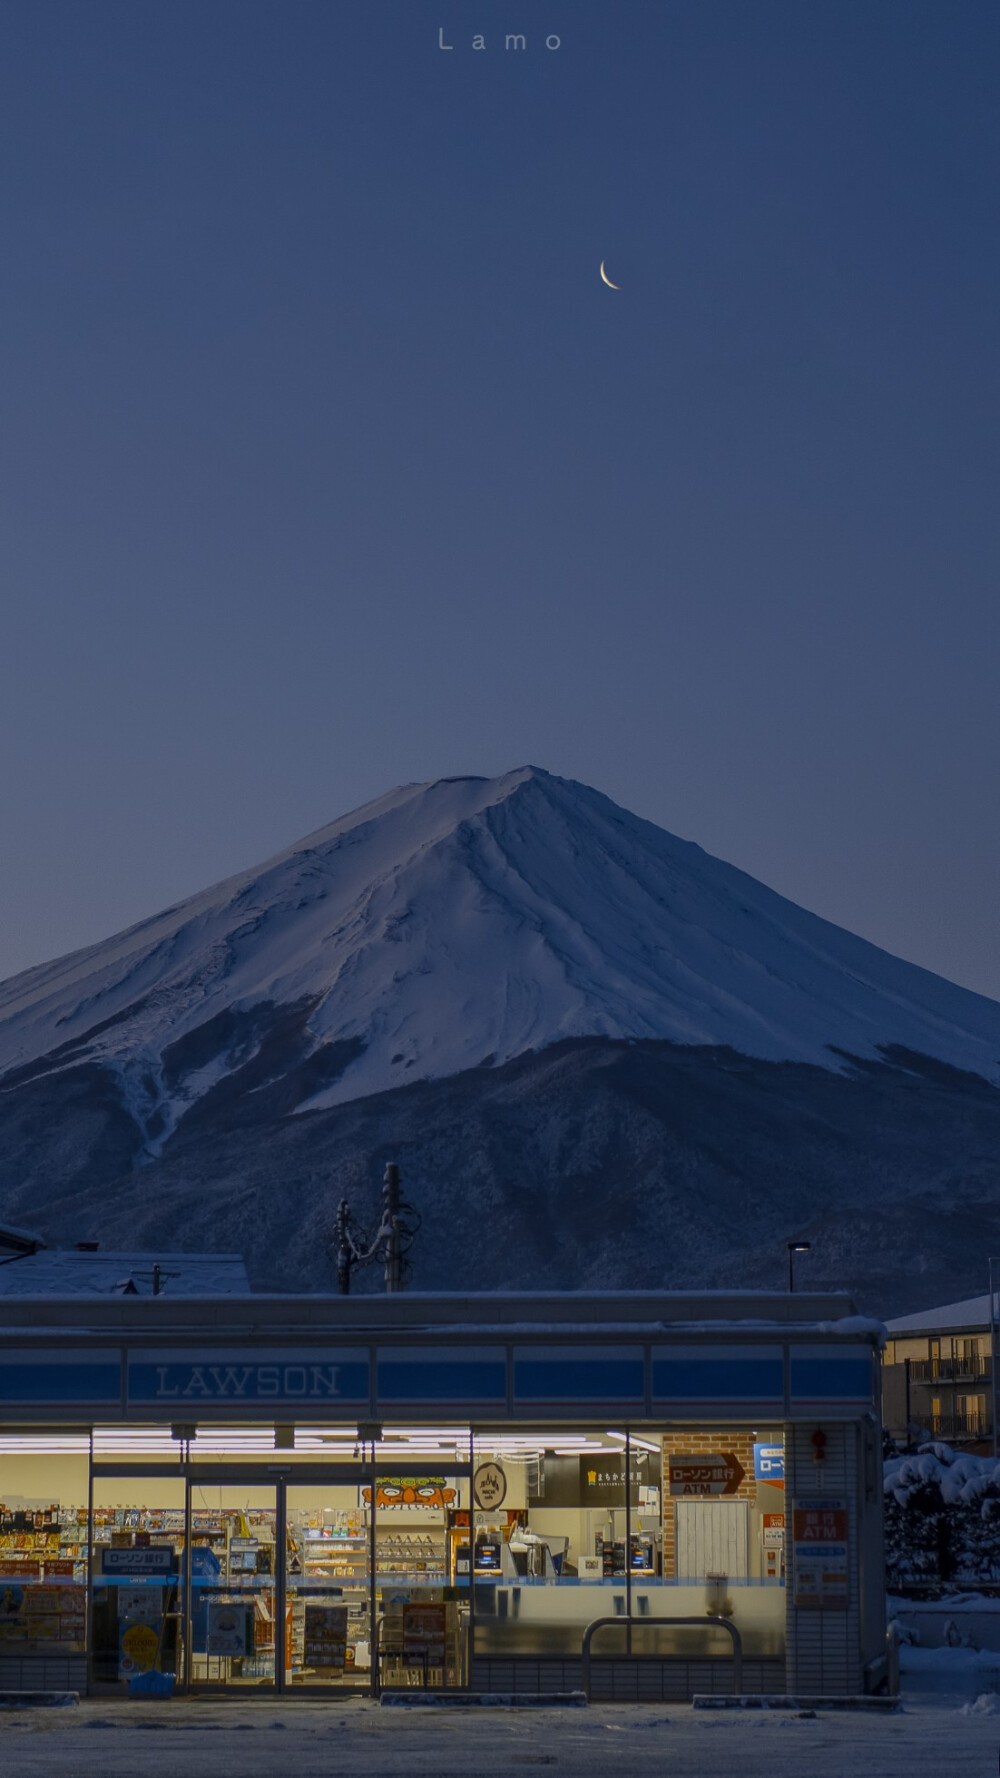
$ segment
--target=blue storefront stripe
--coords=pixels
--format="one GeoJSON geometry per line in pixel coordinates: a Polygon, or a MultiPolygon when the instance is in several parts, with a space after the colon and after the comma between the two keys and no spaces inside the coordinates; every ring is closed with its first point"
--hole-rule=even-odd
{"type": "Polygon", "coordinates": [[[833,1400],[868,1401],[872,1398],[872,1359],[868,1352],[856,1356],[836,1355],[820,1357],[799,1358],[793,1355],[791,1362],[791,1391],[793,1399],[822,1401],[833,1400]]]}
{"type": "Polygon", "coordinates": [[[776,1346],[748,1352],[743,1348],[726,1348],[716,1351],[690,1347],[654,1351],[652,1359],[652,1391],[654,1400],[681,1402],[727,1402],[782,1403],[784,1391],[782,1351],[776,1346]]]}
{"type": "Polygon", "coordinates": [[[128,1365],[128,1399],[130,1405],[174,1407],[239,1409],[253,1403],[272,1408],[279,1405],[367,1404],[369,1397],[369,1365],[367,1353],[356,1349],[318,1348],[228,1348],[202,1354],[185,1349],[131,1352],[128,1365]]]}
{"type": "Polygon", "coordinates": [[[463,1402],[502,1405],[506,1400],[506,1361],[502,1352],[495,1356],[445,1355],[430,1351],[425,1357],[418,1350],[408,1354],[377,1354],[377,1396],[380,1401],[395,1403],[418,1403],[463,1402]]]}
{"type": "Polygon", "coordinates": [[[42,1357],[8,1354],[6,1361],[0,1365],[0,1404],[119,1405],[121,1400],[121,1367],[119,1353],[110,1352],[83,1356],[69,1353],[42,1357]]]}
{"type": "Polygon", "coordinates": [[[783,1393],[781,1361],[729,1361],[681,1363],[665,1360],[653,1360],[653,1399],[694,1401],[698,1400],[781,1401],[783,1393]]]}
{"type": "MultiPolygon", "coordinates": [[[[370,1402],[371,1372],[367,1348],[326,1346],[130,1349],[127,1366],[127,1404],[136,1408],[227,1410],[302,1405],[360,1407],[370,1402]]],[[[380,1346],[376,1359],[377,1399],[388,1406],[506,1407],[509,1370],[504,1346],[380,1346]]],[[[536,1345],[514,1347],[513,1392],[515,1404],[638,1406],[645,1400],[645,1356],[640,1345],[536,1345]]],[[[652,1398],[657,1404],[780,1405],[783,1400],[783,1354],[779,1346],[653,1344],[650,1355],[652,1398]]],[[[122,1355],[109,1347],[92,1350],[27,1347],[6,1352],[0,1368],[0,1406],[120,1406],[122,1355]]],[[[871,1348],[854,1343],[846,1347],[815,1344],[790,1347],[791,1403],[871,1402],[875,1374],[871,1348]]]]}
{"type": "Polygon", "coordinates": [[[516,1402],[590,1402],[631,1404],[644,1400],[644,1357],[640,1348],[598,1349],[590,1353],[576,1349],[521,1348],[514,1352],[514,1396],[516,1402]]]}

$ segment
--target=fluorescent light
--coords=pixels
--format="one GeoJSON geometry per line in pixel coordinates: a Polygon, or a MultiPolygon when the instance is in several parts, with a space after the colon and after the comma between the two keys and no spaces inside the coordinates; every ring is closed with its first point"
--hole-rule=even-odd
{"type": "Polygon", "coordinates": [[[42,1435],[28,1435],[6,1434],[0,1437],[0,1454],[12,1456],[19,1455],[33,1455],[64,1454],[85,1457],[89,1455],[90,1445],[89,1437],[70,1434],[42,1435]]]}
{"type": "MultiPolygon", "coordinates": [[[[632,1434],[628,1435],[631,1445],[661,1455],[661,1446],[646,1439],[632,1434]]],[[[626,1441],[626,1435],[609,1430],[606,1436],[621,1441],[623,1446],[626,1441]]]]}
{"type": "MultiPolygon", "coordinates": [[[[470,1448],[474,1462],[484,1455],[502,1456],[510,1462],[526,1462],[548,1451],[567,1456],[598,1453],[607,1446],[601,1436],[571,1431],[519,1431],[500,1429],[475,1435],[470,1448]]],[[[418,1458],[447,1464],[468,1462],[470,1453],[469,1427],[405,1426],[389,1427],[374,1447],[377,1461],[399,1463],[418,1458]]],[[[180,1460],[180,1450],[167,1425],[97,1425],[93,1430],[92,1449],[97,1460],[153,1458],[180,1460]]],[[[201,1425],[189,1449],[193,1459],[233,1455],[268,1457],[274,1455],[274,1425],[270,1422],[253,1425],[201,1425]]],[[[92,1445],[88,1431],[48,1430],[0,1433],[0,1453],[10,1455],[88,1455],[92,1445]]],[[[288,1453],[288,1462],[313,1454],[340,1462],[355,1462],[356,1430],[353,1426],[297,1426],[295,1454],[288,1453]]],[[[633,1441],[653,1451],[659,1448],[645,1441],[633,1441]]],[[[622,1434],[609,1434],[618,1441],[622,1434]]]]}

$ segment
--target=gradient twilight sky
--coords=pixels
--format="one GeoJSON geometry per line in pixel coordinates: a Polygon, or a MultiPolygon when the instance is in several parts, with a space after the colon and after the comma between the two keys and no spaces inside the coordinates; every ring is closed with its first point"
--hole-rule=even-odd
{"type": "Polygon", "coordinates": [[[997,603],[1000,11],[992,0],[287,0],[5,0],[0,13],[0,525],[4,696],[0,708],[0,976],[97,939],[267,855],[400,781],[538,765],[583,781],[892,951],[1000,998],[1000,627],[997,603]]]}

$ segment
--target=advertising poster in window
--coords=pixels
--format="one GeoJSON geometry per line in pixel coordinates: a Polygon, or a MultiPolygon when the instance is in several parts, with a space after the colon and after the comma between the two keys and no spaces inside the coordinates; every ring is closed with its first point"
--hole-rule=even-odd
{"type": "Polygon", "coordinates": [[[304,1611],[304,1660],[307,1667],[342,1671],[346,1662],[348,1610],[346,1606],[333,1607],[307,1604],[304,1611]]]}
{"type": "Polygon", "coordinates": [[[846,1610],[849,1602],[848,1567],[848,1511],[846,1499],[817,1497],[797,1500],[794,1504],[792,1516],[794,1603],[798,1609],[831,1610],[846,1610]]]}
{"type": "Polygon", "coordinates": [[[446,1604],[406,1603],[403,1608],[403,1659],[406,1666],[440,1667],[444,1666],[447,1617],[446,1604]]]}
{"type": "Polygon", "coordinates": [[[5,1578],[0,1584],[0,1642],[12,1642],[22,1640],[26,1634],[25,1589],[22,1585],[13,1583],[5,1578]]]}
{"type": "Polygon", "coordinates": [[[132,1623],[142,1622],[157,1623],[162,1615],[163,1601],[163,1589],[158,1586],[141,1586],[135,1587],[121,1586],[116,1589],[119,1619],[132,1623]]]}
{"type": "Polygon", "coordinates": [[[207,1611],[207,1632],[206,1651],[210,1656],[231,1657],[240,1657],[253,1653],[254,1646],[252,1622],[253,1607],[243,1602],[209,1601],[207,1611]]]}
{"type": "Polygon", "coordinates": [[[126,1622],[120,1622],[119,1667],[119,1678],[130,1678],[136,1674],[148,1672],[159,1666],[160,1642],[160,1625],[146,1622],[126,1622]]]}
{"type": "MultiPolygon", "coordinates": [[[[400,1475],[380,1477],[376,1485],[375,1504],[378,1511],[409,1509],[418,1511],[452,1508],[458,1505],[458,1490],[444,1476],[432,1477],[400,1475]]],[[[359,1505],[364,1509],[370,1509],[372,1498],[371,1486],[366,1485],[359,1488],[359,1505]]]]}

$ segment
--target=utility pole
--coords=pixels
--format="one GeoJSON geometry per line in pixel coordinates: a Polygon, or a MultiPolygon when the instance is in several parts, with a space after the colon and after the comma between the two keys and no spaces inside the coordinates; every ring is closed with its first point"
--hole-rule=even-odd
{"type": "Polygon", "coordinates": [[[385,1288],[387,1293],[397,1293],[403,1290],[403,1229],[399,1166],[390,1162],[386,1167],[384,1176],[382,1228],[385,1240],[385,1288]]]}
{"type": "Polygon", "coordinates": [[[336,1224],[336,1255],[338,1286],[340,1294],[347,1295],[350,1289],[350,1272],[354,1257],[352,1240],[350,1230],[350,1212],[347,1199],[342,1199],[339,1203],[336,1224]]]}
{"type": "Polygon", "coordinates": [[[993,1438],[993,1459],[996,1463],[996,1262],[992,1256],[989,1260],[989,1418],[993,1424],[990,1431],[993,1438]]]}
{"type": "Polygon", "coordinates": [[[420,1229],[420,1219],[413,1207],[402,1199],[399,1166],[389,1162],[384,1172],[380,1219],[375,1233],[364,1233],[354,1222],[347,1199],[341,1200],[336,1217],[334,1249],[340,1294],[349,1295],[351,1274],[355,1266],[383,1262],[386,1293],[398,1293],[403,1290],[408,1269],[406,1255],[420,1229]]]}

